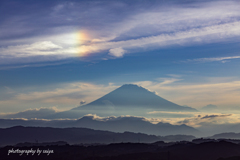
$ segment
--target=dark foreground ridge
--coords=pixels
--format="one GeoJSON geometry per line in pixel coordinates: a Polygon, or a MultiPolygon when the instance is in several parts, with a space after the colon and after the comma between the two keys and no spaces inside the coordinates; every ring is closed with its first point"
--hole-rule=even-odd
{"type": "Polygon", "coordinates": [[[198,144],[187,142],[182,142],[176,143],[172,145],[168,145],[164,147],[165,142],[160,142],[151,144],[137,143],[118,143],[106,145],[94,145],[90,146],[78,145],[67,145],[69,144],[61,145],[33,146],[24,147],[14,146],[7,146],[0,149],[0,154],[1,160],[17,160],[15,159],[24,160],[28,160],[32,159],[39,160],[56,160],[54,159],[63,160],[125,160],[240,160],[240,145],[229,142],[223,141],[218,142],[206,142],[198,144]],[[37,151],[46,151],[39,154],[31,152],[28,155],[24,152],[21,156],[20,153],[16,153],[16,151],[37,151]]]}

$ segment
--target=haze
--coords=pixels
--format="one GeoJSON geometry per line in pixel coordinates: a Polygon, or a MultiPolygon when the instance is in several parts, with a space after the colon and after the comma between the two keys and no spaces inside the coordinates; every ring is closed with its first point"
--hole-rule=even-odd
{"type": "Polygon", "coordinates": [[[133,1],[129,2],[124,0],[112,1],[101,1],[97,0],[85,1],[60,1],[1,0],[0,7],[0,118],[22,118],[26,119],[37,118],[41,119],[53,114],[72,109],[92,102],[125,84],[134,84],[143,87],[161,97],[178,105],[196,109],[196,112],[182,111],[162,111],[156,110],[148,111],[143,114],[124,112],[118,115],[99,115],[93,112],[93,115],[102,117],[123,116],[143,117],[154,123],[163,122],[175,125],[184,124],[211,133],[227,131],[233,126],[239,124],[240,104],[240,62],[240,27],[240,2],[236,0],[220,1],[213,0],[205,1],[193,0],[189,1],[183,0],[167,2],[163,1],[133,1]]]}

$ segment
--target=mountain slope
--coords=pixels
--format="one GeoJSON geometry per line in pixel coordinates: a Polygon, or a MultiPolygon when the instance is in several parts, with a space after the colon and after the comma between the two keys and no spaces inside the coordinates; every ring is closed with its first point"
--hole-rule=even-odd
{"type": "Polygon", "coordinates": [[[74,108],[74,110],[81,109],[90,108],[121,107],[128,107],[126,108],[132,107],[145,108],[157,110],[167,110],[188,111],[195,111],[197,110],[190,107],[185,107],[178,105],[158,96],[155,93],[151,92],[144,88],[136,85],[130,84],[126,84],[122,86],[102,97],[90,103],[80,107],[74,108]]]}
{"type": "Polygon", "coordinates": [[[144,88],[136,85],[130,84],[126,84],[100,98],[88,104],[71,109],[71,110],[58,113],[45,117],[43,117],[47,119],[66,118],[78,118],[88,114],[96,114],[100,116],[112,116],[110,115],[118,116],[125,115],[144,116],[148,116],[146,112],[159,111],[173,111],[171,112],[177,111],[196,112],[196,109],[190,107],[186,107],[178,105],[158,96],[155,93],[151,92],[144,88]]]}

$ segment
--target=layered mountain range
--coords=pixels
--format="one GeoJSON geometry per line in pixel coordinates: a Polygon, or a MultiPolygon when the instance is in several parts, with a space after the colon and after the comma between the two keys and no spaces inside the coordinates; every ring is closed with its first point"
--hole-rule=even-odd
{"type": "MultiPolygon", "coordinates": [[[[11,127],[20,125],[27,127],[33,126],[42,127],[46,127],[69,128],[67,127],[87,128],[99,130],[105,130],[115,132],[123,132],[127,131],[129,132],[149,134],[161,136],[181,134],[190,135],[194,135],[196,136],[200,134],[200,132],[194,128],[183,124],[181,125],[173,125],[169,123],[158,122],[154,124],[149,121],[144,117],[150,112],[157,111],[172,111],[170,112],[178,111],[182,111],[193,112],[198,110],[194,109],[195,108],[181,106],[160,97],[154,93],[144,88],[137,85],[127,84],[120,87],[98,99],[88,104],[74,108],[70,110],[62,112],[49,114],[38,118],[48,119],[50,120],[28,119],[29,120],[21,119],[0,119],[0,127],[3,128],[11,127]],[[98,116],[100,116],[106,117],[104,118],[98,116]],[[60,118],[61,120],[57,120],[60,118]],[[72,119],[65,119],[70,118],[72,119]]],[[[11,115],[15,118],[26,118],[24,117],[15,117],[18,115],[11,115]]],[[[23,111],[20,115],[24,115],[23,111]]]]}
{"type": "Polygon", "coordinates": [[[151,122],[147,121],[143,118],[137,117],[119,117],[111,118],[103,120],[94,119],[94,117],[90,116],[85,116],[77,120],[53,120],[49,121],[43,120],[31,120],[9,119],[0,119],[0,127],[3,128],[11,127],[20,125],[23,126],[27,126],[50,127],[64,128],[73,127],[81,127],[94,129],[101,130],[106,130],[116,132],[123,132],[128,131],[130,132],[150,134],[162,136],[169,135],[181,134],[190,135],[199,135],[200,133],[198,130],[192,127],[185,125],[173,125],[168,123],[164,123],[160,122],[156,124],[152,124],[151,122]]]}

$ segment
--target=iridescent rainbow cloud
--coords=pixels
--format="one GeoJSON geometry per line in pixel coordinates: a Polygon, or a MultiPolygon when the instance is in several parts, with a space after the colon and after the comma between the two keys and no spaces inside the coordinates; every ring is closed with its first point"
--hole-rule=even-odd
{"type": "Polygon", "coordinates": [[[78,31],[76,35],[77,48],[78,52],[77,50],[78,57],[84,57],[89,55],[89,53],[90,53],[88,48],[90,47],[86,46],[86,44],[88,44],[91,38],[90,37],[88,33],[86,32],[88,31],[80,30],[82,31],[78,31]]]}

